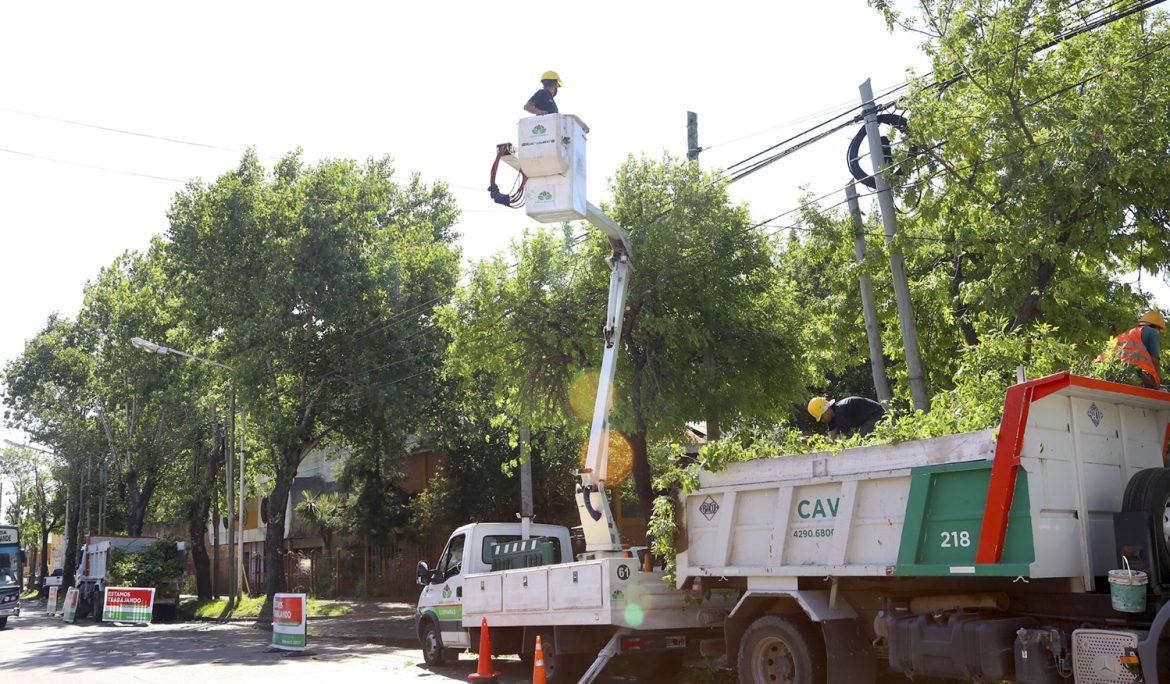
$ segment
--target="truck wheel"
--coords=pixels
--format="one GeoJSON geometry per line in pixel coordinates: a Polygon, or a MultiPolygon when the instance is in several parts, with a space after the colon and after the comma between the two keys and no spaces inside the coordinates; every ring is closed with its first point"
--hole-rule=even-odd
{"type": "Polygon", "coordinates": [[[422,644],[423,657],[427,664],[433,666],[442,666],[448,664],[457,659],[457,655],[453,649],[444,648],[438,626],[432,618],[425,621],[420,637],[422,644]]]}
{"type": "Polygon", "coordinates": [[[592,663],[592,659],[587,659],[586,655],[573,653],[558,653],[554,644],[555,639],[550,635],[547,641],[542,634],[542,652],[545,669],[547,684],[576,684],[592,663]]]}
{"type": "Polygon", "coordinates": [[[1154,522],[1154,536],[1161,567],[1170,569],[1170,545],[1167,540],[1170,535],[1170,468],[1148,468],[1138,471],[1128,482],[1123,498],[1123,511],[1148,513],[1154,522]]]}
{"type": "Polygon", "coordinates": [[[95,596],[91,612],[91,617],[93,622],[98,623],[102,622],[104,611],[104,594],[98,592],[95,596]]]}
{"type": "Polygon", "coordinates": [[[8,618],[7,616],[3,616],[5,617],[0,617],[0,629],[5,629],[8,618]]]}
{"type": "Polygon", "coordinates": [[[92,604],[89,599],[79,598],[75,614],[75,621],[88,617],[92,608],[92,604]]]}
{"type": "Polygon", "coordinates": [[[823,684],[825,676],[824,648],[821,640],[806,621],[771,615],[758,618],[743,635],[738,656],[739,680],[741,684],[823,684]]]}

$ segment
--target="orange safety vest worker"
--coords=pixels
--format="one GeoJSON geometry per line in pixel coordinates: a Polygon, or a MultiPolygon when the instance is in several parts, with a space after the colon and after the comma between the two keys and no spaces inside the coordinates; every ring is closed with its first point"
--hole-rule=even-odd
{"type": "Polygon", "coordinates": [[[1152,376],[1157,383],[1161,383],[1160,372],[1142,341],[1142,331],[1145,326],[1138,326],[1116,336],[1116,342],[1111,348],[1097,357],[1097,361],[1105,361],[1109,351],[1116,350],[1116,354],[1119,359],[1138,368],[1152,376]]]}

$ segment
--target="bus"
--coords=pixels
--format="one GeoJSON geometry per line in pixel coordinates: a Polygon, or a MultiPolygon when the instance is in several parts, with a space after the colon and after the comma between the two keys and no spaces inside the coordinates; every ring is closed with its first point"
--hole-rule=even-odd
{"type": "Polygon", "coordinates": [[[23,575],[22,568],[24,556],[20,546],[19,532],[16,526],[0,526],[0,629],[5,628],[9,617],[17,617],[20,613],[20,595],[23,575]]]}

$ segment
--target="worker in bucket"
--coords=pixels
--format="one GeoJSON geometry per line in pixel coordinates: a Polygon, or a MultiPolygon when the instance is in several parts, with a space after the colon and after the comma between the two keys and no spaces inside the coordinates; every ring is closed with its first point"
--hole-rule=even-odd
{"type": "Polygon", "coordinates": [[[886,414],[885,408],[879,403],[866,398],[853,396],[833,401],[818,395],[809,401],[807,409],[814,419],[828,426],[830,439],[836,441],[839,436],[856,434],[864,436],[872,432],[876,425],[886,414]]]}
{"type": "Polygon", "coordinates": [[[542,88],[531,97],[523,107],[525,111],[535,115],[558,113],[558,109],[554,99],[559,89],[563,84],[557,72],[549,70],[543,73],[541,77],[542,88]]]}
{"type": "Polygon", "coordinates": [[[1140,317],[1138,326],[1119,334],[1111,339],[1106,351],[1097,357],[1097,361],[1118,360],[1126,364],[1127,377],[1110,378],[1121,381],[1132,381],[1135,377],[1143,387],[1159,390],[1161,381],[1160,350],[1160,335],[1166,328],[1166,321],[1162,314],[1155,310],[1151,310],[1140,317]]]}

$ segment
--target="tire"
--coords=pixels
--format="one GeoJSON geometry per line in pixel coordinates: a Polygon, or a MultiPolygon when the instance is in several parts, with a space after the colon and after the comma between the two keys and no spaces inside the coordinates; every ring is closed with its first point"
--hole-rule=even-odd
{"type": "Polygon", "coordinates": [[[92,603],[91,616],[92,621],[96,623],[101,623],[103,618],[104,610],[104,592],[98,592],[94,594],[94,598],[92,603]]]}
{"type": "Polygon", "coordinates": [[[1161,568],[1170,570],[1170,492],[1170,468],[1148,468],[1139,471],[1132,477],[1127,485],[1123,498],[1123,512],[1145,512],[1151,516],[1156,546],[1161,568]]]}
{"type": "Polygon", "coordinates": [[[78,601],[74,621],[84,619],[89,616],[93,606],[90,600],[83,598],[79,598],[78,601]]]}
{"type": "Polygon", "coordinates": [[[8,618],[7,616],[3,616],[5,617],[0,617],[0,629],[4,629],[6,626],[8,618]]]}
{"type": "Polygon", "coordinates": [[[576,684],[592,663],[592,659],[587,659],[587,655],[574,653],[564,654],[557,652],[555,645],[555,639],[552,634],[542,635],[542,651],[547,684],[576,684]]]}
{"type": "Polygon", "coordinates": [[[824,647],[820,637],[806,620],[770,615],[756,619],[743,635],[738,655],[739,684],[823,684],[825,680],[825,666],[824,647]]]}
{"type": "Polygon", "coordinates": [[[443,647],[438,625],[434,619],[427,619],[422,628],[420,635],[424,660],[430,666],[441,666],[453,663],[457,658],[457,652],[453,649],[443,647]]]}

